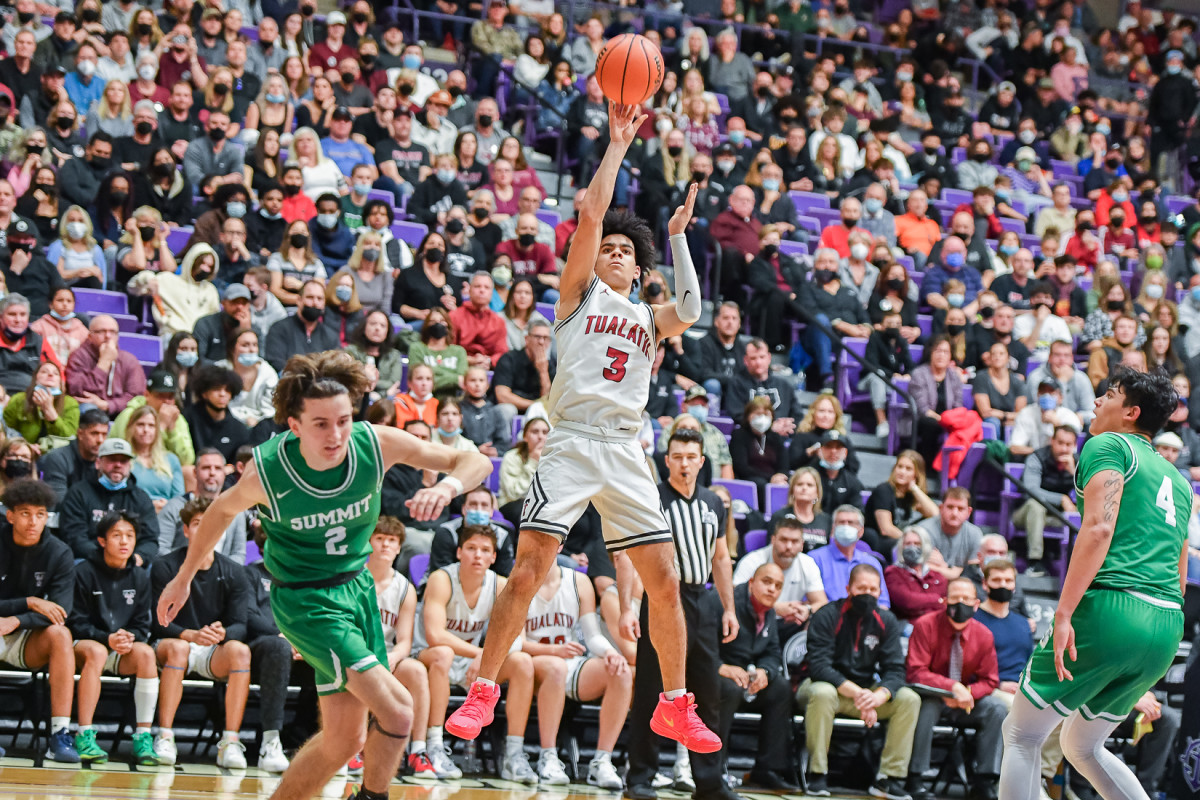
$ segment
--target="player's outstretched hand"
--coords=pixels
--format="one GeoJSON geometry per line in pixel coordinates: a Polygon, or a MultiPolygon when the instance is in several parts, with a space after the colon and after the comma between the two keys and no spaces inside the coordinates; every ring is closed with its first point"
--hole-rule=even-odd
{"type": "Polygon", "coordinates": [[[160,625],[165,627],[170,624],[187,601],[190,594],[190,582],[179,580],[178,576],[168,583],[160,596],[157,608],[157,614],[160,625]]]}
{"type": "Polygon", "coordinates": [[[609,116],[610,140],[617,144],[627,147],[636,139],[637,132],[649,116],[641,113],[640,106],[620,105],[610,101],[609,106],[609,116]]]}
{"type": "Polygon", "coordinates": [[[1064,654],[1069,653],[1071,661],[1077,661],[1077,652],[1075,642],[1075,633],[1069,617],[1056,617],[1053,626],[1053,640],[1055,667],[1059,681],[1073,681],[1073,675],[1067,668],[1064,661],[1064,654]]]}
{"type": "Polygon", "coordinates": [[[692,182],[689,187],[688,194],[684,204],[676,208],[668,223],[669,235],[681,234],[685,232],[693,217],[694,205],[698,190],[698,183],[692,182]]]}
{"type": "Polygon", "coordinates": [[[446,484],[438,483],[431,487],[421,489],[410,499],[406,501],[406,507],[414,520],[421,521],[427,521],[437,519],[445,507],[454,497],[454,490],[446,484]]]}

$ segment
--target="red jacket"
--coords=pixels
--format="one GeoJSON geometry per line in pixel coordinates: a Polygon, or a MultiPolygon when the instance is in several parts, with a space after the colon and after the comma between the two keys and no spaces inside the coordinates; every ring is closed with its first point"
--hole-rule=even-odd
{"type": "Polygon", "coordinates": [[[756,255],[760,249],[758,237],[758,233],[762,226],[761,222],[753,217],[747,220],[736,215],[732,210],[727,209],[717,215],[710,227],[710,235],[725,249],[733,248],[743,255],[747,254],[756,255]]]}
{"type": "Polygon", "coordinates": [[[842,224],[826,226],[821,235],[818,246],[824,248],[831,248],[836,250],[841,258],[849,258],[850,254],[848,239],[851,231],[842,224]]]}
{"type": "Polygon", "coordinates": [[[901,564],[893,564],[885,568],[884,576],[891,601],[891,610],[902,621],[911,622],[928,613],[935,611],[944,611],[947,592],[947,581],[941,573],[930,569],[924,576],[919,576],[912,570],[901,564]]]}
{"type": "Polygon", "coordinates": [[[572,218],[559,223],[555,229],[555,254],[562,259],[566,257],[566,248],[568,242],[577,229],[578,225],[577,219],[572,218]]]}
{"type": "MultiPolygon", "coordinates": [[[[913,625],[907,658],[907,679],[909,683],[950,690],[955,683],[948,678],[950,653],[954,631],[946,611],[936,611],[919,618],[913,625]]],[[[991,694],[999,685],[997,658],[992,633],[978,620],[972,618],[961,632],[963,658],[961,683],[967,687],[976,701],[991,694]]]]}
{"type": "Polygon", "coordinates": [[[485,354],[490,357],[493,368],[508,348],[507,341],[507,327],[503,317],[486,307],[478,311],[472,303],[468,302],[459,306],[450,313],[449,317],[455,331],[455,343],[463,347],[469,355],[485,354]]]}
{"type": "MultiPolygon", "coordinates": [[[[971,445],[982,440],[982,421],[978,413],[972,409],[962,407],[949,409],[941,414],[940,424],[948,432],[943,447],[957,447],[961,449],[950,452],[947,459],[948,476],[955,479],[971,445]]],[[[940,471],[942,467],[942,451],[940,451],[934,461],[934,468],[940,471]]]]}

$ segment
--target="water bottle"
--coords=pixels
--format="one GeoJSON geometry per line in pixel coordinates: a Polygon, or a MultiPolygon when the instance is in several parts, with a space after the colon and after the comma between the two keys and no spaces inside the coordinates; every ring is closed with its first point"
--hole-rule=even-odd
{"type": "Polygon", "coordinates": [[[477,752],[477,742],[474,740],[467,740],[465,744],[465,748],[462,766],[463,773],[468,775],[479,774],[483,772],[482,764],[480,763],[477,752]]]}
{"type": "MultiPolygon", "coordinates": [[[[750,682],[752,685],[756,677],[756,666],[752,664],[746,670],[750,682]]],[[[756,694],[747,689],[744,693],[744,700],[747,702],[751,702],[756,698],[756,694]]]]}

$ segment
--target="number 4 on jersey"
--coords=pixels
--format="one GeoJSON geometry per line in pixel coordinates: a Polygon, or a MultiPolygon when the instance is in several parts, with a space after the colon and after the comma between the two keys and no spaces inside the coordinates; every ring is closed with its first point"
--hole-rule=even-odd
{"type": "Polygon", "coordinates": [[[1164,477],[1163,481],[1157,493],[1156,500],[1156,505],[1164,511],[1167,524],[1173,526],[1177,524],[1176,510],[1173,498],[1173,489],[1171,481],[1168,477],[1164,477]]]}

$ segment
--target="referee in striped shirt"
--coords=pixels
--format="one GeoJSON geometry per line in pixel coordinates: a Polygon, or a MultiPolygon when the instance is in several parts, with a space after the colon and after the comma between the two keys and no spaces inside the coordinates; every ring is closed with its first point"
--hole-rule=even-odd
{"type": "MultiPolygon", "coordinates": [[[[674,539],[682,605],[687,628],[686,684],[694,695],[700,718],[714,732],[720,729],[719,643],[735,639],[739,628],[733,599],[732,564],[724,537],[726,511],[720,498],[708,489],[697,486],[697,475],[704,464],[703,439],[700,432],[680,429],[669,438],[667,453],[668,480],[659,485],[660,496],[674,539]],[[711,579],[716,591],[705,587],[711,579]]],[[[629,560],[621,557],[618,581],[622,604],[621,632],[637,638],[637,669],[630,717],[629,766],[625,796],[637,800],[651,800],[657,796],[651,784],[658,768],[660,739],[648,725],[663,688],[657,657],[647,635],[648,627],[647,602],[643,596],[639,620],[630,607],[632,570],[629,560]]],[[[724,780],[721,751],[709,754],[690,753],[695,788],[693,800],[737,800],[738,796],[730,790],[724,780]]]]}

